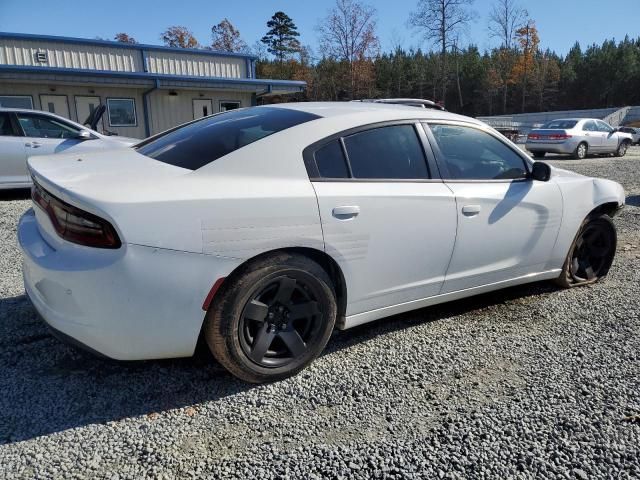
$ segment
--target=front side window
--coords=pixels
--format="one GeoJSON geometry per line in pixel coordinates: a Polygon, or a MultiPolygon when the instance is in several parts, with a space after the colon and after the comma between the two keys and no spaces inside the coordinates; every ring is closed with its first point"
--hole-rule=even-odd
{"type": "Polygon", "coordinates": [[[420,141],[413,125],[406,124],[375,128],[354,134],[344,138],[348,159],[354,178],[371,179],[428,179],[429,175],[425,158],[420,141]]]}
{"type": "Polygon", "coordinates": [[[11,121],[9,113],[0,112],[0,136],[16,136],[11,121]]]}
{"type": "Polygon", "coordinates": [[[504,143],[488,133],[472,127],[453,125],[429,125],[441,153],[441,157],[449,173],[448,178],[462,180],[488,180],[519,179],[526,178],[527,172],[524,159],[504,143]]]}
{"type": "Polygon", "coordinates": [[[108,111],[109,125],[113,127],[135,126],[137,125],[135,105],[134,99],[112,99],[107,99],[107,105],[108,111]]]}
{"type": "Polygon", "coordinates": [[[606,123],[602,121],[598,120],[597,121],[598,131],[603,132],[610,133],[614,131],[614,129],[606,123]]]}
{"type": "Polygon", "coordinates": [[[39,138],[55,138],[62,139],[75,138],[78,136],[79,130],[61,122],[49,117],[39,115],[18,113],[17,115],[19,123],[24,132],[25,136],[39,138]]]}
{"type": "Polygon", "coordinates": [[[316,115],[292,109],[269,107],[254,107],[214,115],[183,125],[158,136],[152,137],[138,145],[137,151],[142,154],[168,164],[192,170],[196,170],[234,151],[270,135],[309,121],[320,118],[316,115]]]}

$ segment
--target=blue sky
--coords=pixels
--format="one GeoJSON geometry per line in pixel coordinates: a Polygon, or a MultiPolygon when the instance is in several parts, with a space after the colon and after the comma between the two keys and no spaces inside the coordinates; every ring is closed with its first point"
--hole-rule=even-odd
{"type": "MultiPolygon", "coordinates": [[[[54,2],[46,0],[0,0],[0,31],[70,36],[92,38],[97,37],[112,38],[116,32],[124,31],[132,35],[141,43],[160,44],[160,32],[170,25],[185,25],[193,31],[198,41],[206,45],[210,40],[210,27],[226,16],[239,30],[250,46],[266,32],[266,20],[277,10],[284,10],[298,25],[302,43],[311,45],[318,56],[316,25],[336,0],[315,0],[309,1],[221,0],[102,0],[87,2],[54,2]]],[[[609,38],[623,39],[626,33],[633,37],[640,37],[640,0],[618,0],[611,2],[604,0],[521,0],[520,4],[527,9],[539,28],[542,46],[565,54],[577,39],[583,46],[609,38]]],[[[406,47],[418,46],[427,47],[418,34],[407,27],[408,13],[414,9],[418,0],[364,0],[376,8],[378,13],[378,32],[383,49],[387,50],[399,43],[406,47]]],[[[495,44],[487,35],[487,14],[494,0],[475,0],[476,21],[469,28],[466,41],[475,43],[482,49],[489,48],[495,44]]]]}

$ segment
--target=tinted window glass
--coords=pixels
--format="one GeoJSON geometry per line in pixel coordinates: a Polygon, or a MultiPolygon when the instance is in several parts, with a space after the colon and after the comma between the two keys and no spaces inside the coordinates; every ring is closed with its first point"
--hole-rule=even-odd
{"type": "Polygon", "coordinates": [[[474,128],[468,127],[445,125],[430,125],[431,129],[449,170],[450,178],[455,179],[486,180],[491,179],[513,179],[525,177],[527,172],[524,161],[518,154],[501,141],[489,134],[474,128]]]}
{"type": "Polygon", "coordinates": [[[0,107],[11,108],[33,109],[33,102],[31,96],[0,96],[0,107]]]}
{"type": "Polygon", "coordinates": [[[109,122],[109,126],[136,126],[137,124],[136,118],[135,103],[134,99],[107,99],[107,103],[109,122]]]}
{"type": "Polygon", "coordinates": [[[420,179],[429,178],[426,162],[419,139],[412,125],[397,125],[395,126],[377,128],[352,135],[344,138],[346,149],[354,178],[413,179],[420,179]]]}
{"type": "Polygon", "coordinates": [[[569,129],[573,128],[577,124],[577,120],[554,120],[544,125],[542,128],[547,129],[569,129]]]}
{"type": "Polygon", "coordinates": [[[76,138],[79,132],[79,130],[54,119],[48,117],[30,114],[17,113],[18,119],[26,137],[49,138],[76,138]]]}
{"type": "Polygon", "coordinates": [[[349,175],[342,149],[339,140],[335,140],[317,150],[314,154],[315,161],[317,166],[320,177],[327,178],[348,178],[349,175]]]}
{"type": "Polygon", "coordinates": [[[0,113],[0,136],[15,136],[15,133],[11,124],[10,117],[8,113],[0,113]]]}
{"type": "Polygon", "coordinates": [[[284,108],[262,107],[240,109],[204,118],[169,131],[158,137],[153,137],[138,146],[138,152],[162,162],[188,169],[195,170],[249,144],[275,133],[320,117],[309,113],[284,108]]]}

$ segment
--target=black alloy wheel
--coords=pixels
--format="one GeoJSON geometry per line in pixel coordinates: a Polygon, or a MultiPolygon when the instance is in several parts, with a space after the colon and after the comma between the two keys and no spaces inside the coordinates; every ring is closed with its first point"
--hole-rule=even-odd
{"type": "Polygon", "coordinates": [[[203,329],[204,337],[214,357],[232,374],[245,381],[253,383],[262,383],[276,381],[295,375],[319,356],[329,339],[334,328],[337,315],[336,295],[333,281],[325,269],[312,259],[297,253],[280,252],[264,256],[248,262],[226,279],[215,296],[206,317],[203,329]]]}
{"type": "Polygon", "coordinates": [[[260,289],[244,307],[238,330],[240,343],[243,351],[253,362],[264,367],[277,367],[286,365],[305,354],[307,347],[320,331],[318,318],[320,314],[316,293],[311,285],[307,285],[304,280],[291,275],[278,277],[265,287],[260,289]]]}

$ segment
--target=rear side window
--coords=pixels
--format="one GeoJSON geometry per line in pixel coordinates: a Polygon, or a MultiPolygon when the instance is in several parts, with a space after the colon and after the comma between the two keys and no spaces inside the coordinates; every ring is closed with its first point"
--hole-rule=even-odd
{"type": "Polygon", "coordinates": [[[138,146],[137,151],[142,154],[168,164],[192,170],[196,170],[230,153],[254,142],[273,134],[320,117],[316,115],[287,108],[257,107],[231,111],[207,117],[169,131],[158,137],[153,137],[138,146]]]}
{"type": "Polygon", "coordinates": [[[342,148],[339,140],[334,140],[320,148],[313,154],[320,177],[327,178],[349,178],[349,174],[342,148]]]}
{"type": "Polygon", "coordinates": [[[448,125],[429,125],[441,153],[442,158],[449,173],[448,179],[471,180],[486,180],[521,179],[527,177],[527,172],[524,160],[507,145],[490,134],[472,127],[448,125]]]}
{"type": "Polygon", "coordinates": [[[396,126],[381,127],[357,133],[344,138],[348,159],[354,178],[371,179],[425,179],[429,177],[425,156],[417,134],[413,125],[394,125],[396,126]]]}

